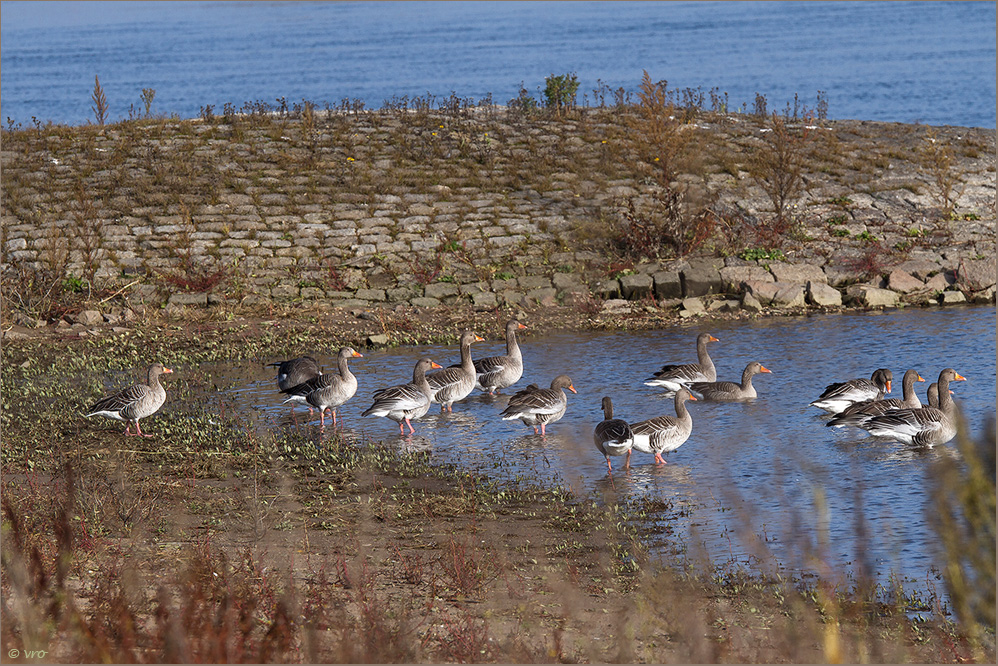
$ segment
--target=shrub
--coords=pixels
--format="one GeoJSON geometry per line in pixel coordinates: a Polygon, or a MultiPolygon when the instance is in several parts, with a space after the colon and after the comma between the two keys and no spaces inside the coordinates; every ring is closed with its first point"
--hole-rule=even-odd
{"type": "Polygon", "coordinates": [[[546,84],[544,91],[545,100],[549,109],[553,109],[559,117],[566,110],[575,106],[577,93],[579,85],[576,74],[551,75],[545,79],[546,84]]]}

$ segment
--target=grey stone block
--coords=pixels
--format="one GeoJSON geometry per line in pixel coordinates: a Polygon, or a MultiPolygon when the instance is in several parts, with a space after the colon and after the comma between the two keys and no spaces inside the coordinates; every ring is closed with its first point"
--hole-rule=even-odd
{"type": "Polygon", "coordinates": [[[687,298],[682,301],[683,310],[692,313],[701,313],[705,311],[705,307],[704,304],[700,298],[693,297],[691,298],[687,298]]]}
{"type": "Polygon", "coordinates": [[[966,303],[967,301],[966,297],[961,291],[955,290],[951,290],[942,292],[942,299],[941,301],[943,305],[950,305],[966,303]]]}
{"type": "Polygon", "coordinates": [[[867,285],[853,285],[848,288],[846,293],[847,297],[865,307],[893,307],[897,305],[898,301],[898,296],[896,292],[867,285]]]}
{"type": "Polygon", "coordinates": [[[804,307],[806,304],[805,297],[804,286],[799,284],[791,284],[778,282],[773,284],[779,285],[779,289],[772,299],[772,305],[778,307],[804,307]]]}
{"type": "Polygon", "coordinates": [[[749,312],[757,313],[762,311],[763,307],[760,301],[749,291],[745,291],[742,297],[741,308],[749,312]]]}
{"type": "Polygon", "coordinates": [[[841,292],[834,288],[823,282],[808,282],[807,287],[807,300],[814,305],[824,307],[833,307],[842,305],[842,296],[841,292]]]}
{"type": "Polygon", "coordinates": [[[682,298],[682,283],[679,271],[660,271],[653,275],[655,295],[657,299],[675,299],[682,298]]]}
{"type": "Polygon", "coordinates": [[[727,266],[719,270],[719,273],[725,293],[731,293],[736,294],[741,292],[741,287],[742,283],[748,280],[756,280],[764,282],[772,282],[776,281],[771,273],[761,266],[755,265],[745,265],[741,266],[727,266]]]}
{"type": "Polygon", "coordinates": [[[750,293],[763,305],[769,305],[773,300],[783,285],[773,282],[769,282],[754,280],[749,280],[742,283],[746,293],[750,293]]]}
{"type": "Polygon", "coordinates": [[[438,283],[427,284],[424,289],[424,296],[428,298],[443,299],[447,297],[459,295],[459,286],[453,283],[438,283]]]}
{"type": "Polygon", "coordinates": [[[974,260],[966,259],[960,262],[957,272],[957,278],[958,282],[973,291],[983,290],[996,284],[996,266],[995,257],[988,259],[974,260]]]}
{"type": "Polygon", "coordinates": [[[560,290],[569,290],[573,287],[578,286],[582,284],[580,276],[574,273],[555,273],[552,278],[552,283],[554,287],[560,290]]]}
{"type": "Polygon", "coordinates": [[[700,262],[695,263],[691,261],[691,267],[680,272],[683,289],[683,294],[686,298],[703,296],[709,294],[723,292],[723,283],[719,272],[719,268],[700,262]]]}
{"type": "Polygon", "coordinates": [[[410,300],[413,306],[429,308],[436,307],[442,304],[442,303],[439,299],[430,297],[417,297],[410,300]]]}
{"type": "MultiPolygon", "coordinates": [[[[382,289],[359,289],[356,293],[356,298],[372,301],[386,301],[386,292],[382,289]]],[[[304,289],[302,295],[305,296],[304,289]]]]}
{"type": "Polygon", "coordinates": [[[627,300],[637,300],[643,298],[652,294],[654,283],[652,276],[645,274],[639,273],[635,274],[623,276],[619,279],[622,297],[627,300]]]}
{"type": "Polygon", "coordinates": [[[783,262],[770,262],[769,269],[776,281],[791,284],[805,285],[809,282],[827,282],[828,278],[822,268],[811,264],[791,264],[783,262]]]}
{"type": "Polygon", "coordinates": [[[906,271],[895,269],[889,273],[887,287],[892,290],[904,294],[924,289],[926,284],[923,281],[916,278],[906,271]]]}
{"type": "MultiPolygon", "coordinates": [[[[205,293],[176,293],[169,296],[168,303],[171,304],[186,306],[207,306],[208,302],[208,295],[205,293]]],[[[297,295],[297,288],[295,288],[295,295],[297,295]]],[[[280,287],[274,287],[276,291],[280,287]]]]}
{"type": "Polygon", "coordinates": [[[621,292],[619,280],[613,279],[602,282],[595,290],[597,296],[603,299],[613,299],[618,298],[621,294],[621,292]]]}

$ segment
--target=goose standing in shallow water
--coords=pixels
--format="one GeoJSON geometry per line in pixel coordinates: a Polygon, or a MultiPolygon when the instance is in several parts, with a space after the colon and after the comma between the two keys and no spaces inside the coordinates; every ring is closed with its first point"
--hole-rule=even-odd
{"type": "Polygon", "coordinates": [[[483,338],[470,331],[464,331],[460,338],[460,348],[461,360],[460,364],[431,373],[427,377],[431,392],[431,402],[441,404],[441,411],[452,411],[453,402],[462,400],[474,390],[476,383],[476,370],[471,357],[470,347],[473,342],[483,341],[483,338]]]}
{"type": "Polygon", "coordinates": [[[605,458],[608,466],[608,471],[612,474],[612,467],[610,461],[611,456],[626,455],[625,468],[629,468],[629,464],[633,440],[633,434],[629,425],[626,421],[614,418],[612,399],[607,396],[602,398],[602,408],[604,415],[604,420],[597,424],[594,431],[594,442],[596,447],[605,458]]]}
{"type": "Polygon", "coordinates": [[[533,384],[515,394],[511,397],[507,406],[501,414],[503,420],[520,419],[524,424],[532,426],[537,435],[537,426],[540,425],[540,435],[546,436],[545,426],[562,418],[567,408],[567,397],[563,389],[567,389],[573,393],[577,393],[570,378],[565,375],[558,375],[551,383],[550,388],[542,389],[533,384]]]}
{"type": "Polygon", "coordinates": [[[675,365],[665,365],[649,379],[645,380],[645,385],[664,388],[668,391],[675,392],[681,387],[692,382],[716,382],[716,372],[714,364],[707,351],[707,342],[720,341],[715,337],[707,333],[701,333],[697,339],[697,349],[698,363],[675,365]]]}
{"type": "MultiPolygon", "coordinates": [[[[277,379],[279,390],[286,394],[292,389],[323,374],[317,361],[309,356],[297,358],[268,364],[268,367],[278,367],[277,379]]],[[[292,411],[294,415],[294,403],[309,407],[310,419],[313,414],[313,407],[307,403],[304,396],[295,395],[284,402],[292,402],[292,411]]]]}
{"type": "Polygon", "coordinates": [[[733,401],[749,399],[757,397],[757,393],[752,383],[752,378],[758,373],[773,373],[759,362],[750,362],[743,371],[741,384],[726,381],[720,382],[692,382],[687,387],[701,396],[704,400],[713,401],[733,401]]]}
{"type": "Polygon", "coordinates": [[[874,371],[869,380],[860,378],[838,383],[829,384],[819,398],[809,404],[831,413],[838,414],[853,404],[859,402],[882,399],[885,393],[891,393],[892,371],[883,368],[874,371]]]}
{"type": "Polygon", "coordinates": [[[526,329],[526,326],[512,318],[506,325],[506,354],[481,358],[473,362],[476,373],[476,387],[493,395],[499,390],[513,385],[521,378],[523,370],[522,354],[516,339],[516,331],[520,329],[526,329]]]}
{"type": "Polygon", "coordinates": [[[684,387],[675,393],[675,405],[676,417],[668,416],[662,416],[630,424],[633,435],[633,449],[654,455],[656,464],[667,464],[660,454],[670,452],[680,447],[690,436],[692,429],[692,418],[685,405],[686,400],[694,401],[698,400],[684,387]]]}
{"type": "Polygon", "coordinates": [[[320,409],[321,428],[324,428],[324,415],[326,410],[332,410],[333,425],[335,428],[337,417],[336,410],[355,395],[358,385],[357,380],[348,367],[348,358],[362,358],[363,355],[348,347],[340,350],[337,357],[338,374],[320,374],[283,392],[289,395],[285,403],[290,402],[309,405],[310,411],[314,407],[320,409]]]}
{"type": "Polygon", "coordinates": [[[874,436],[883,437],[921,446],[932,446],[950,441],[957,433],[956,406],[950,395],[949,385],[951,381],[966,381],[965,377],[948,367],[940,373],[937,383],[939,406],[896,410],[872,417],[861,426],[874,436]]]}
{"type": "Polygon", "coordinates": [[[404,435],[404,424],[410,427],[410,434],[415,433],[410,419],[418,419],[429,411],[431,390],[426,379],[426,370],[433,368],[441,368],[441,366],[425,356],[416,363],[413,373],[413,381],[407,384],[394,386],[378,390],[374,394],[374,402],[370,408],[363,412],[362,416],[372,415],[386,417],[399,423],[400,433],[404,435]]]}
{"type": "Polygon", "coordinates": [[[830,420],[825,426],[832,427],[840,427],[851,425],[859,427],[871,418],[891,410],[910,408],[915,409],[923,407],[914,391],[914,382],[925,382],[916,370],[910,369],[905,372],[902,382],[902,391],[903,399],[892,398],[866,401],[852,404],[830,420]]]}
{"type": "Polygon", "coordinates": [[[138,421],[157,412],[166,401],[166,392],[159,379],[162,374],[170,374],[174,371],[157,362],[148,367],[146,384],[138,383],[100,400],[90,407],[85,415],[88,418],[98,415],[126,422],[126,436],[153,437],[142,432],[138,421]],[[135,423],[136,433],[130,433],[131,422],[135,423]]]}

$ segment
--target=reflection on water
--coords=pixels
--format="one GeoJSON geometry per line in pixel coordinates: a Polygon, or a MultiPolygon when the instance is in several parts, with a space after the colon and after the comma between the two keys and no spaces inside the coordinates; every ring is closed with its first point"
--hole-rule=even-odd
{"type": "MultiPolygon", "coordinates": [[[[566,372],[579,392],[568,396],[567,414],[541,437],[519,422],[499,419],[512,391],[493,397],[478,393],[443,414],[434,407],[415,424],[415,436],[400,437],[397,424],[386,419],[360,416],[377,388],[409,380],[414,360],[426,354],[445,366],[458,360],[458,347],[438,346],[370,351],[350,365],[360,384],[356,397],[339,409],[344,432],[363,440],[384,440],[406,451],[430,451],[433,458],[489,474],[496,471],[563,483],[580,495],[614,503],[628,497],[656,500],[665,508],[659,525],[714,562],[759,562],[774,558],[788,567],[867,567],[883,583],[892,571],[923,586],[937,550],[934,535],[927,522],[930,468],[937,457],[956,455],[952,444],[928,450],[863,437],[862,430],[825,428],[826,416],[808,405],[829,382],[868,376],[873,368],[890,367],[898,378],[910,367],[932,380],[943,367],[953,367],[970,379],[953,387],[973,437],[981,437],[985,418],[993,413],[995,378],[994,309],[969,307],[941,310],[928,309],[711,323],[708,331],[721,340],[710,347],[720,380],[738,381],[748,360],[759,360],[774,373],[755,377],[759,398],[745,403],[687,402],[694,421],[692,437],[659,467],[650,455],[633,452],[629,471],[616,457],[612,479],[592,440],[593,427],[602,419],[601,397],[613,396],[616,416],[631,422],[674,412],[674,401],[642,381],[663,363],[695,361],[695,337],[702,330],[693,322],[660,331],[625,333],[574,333],[522,338],[525,371],[520,383],[548,384],[553,376],[566,372]]],[[[260,363],[237,363],[197,368],[212,375],[236,405],[259,428],[294,428],[294,419],[276,389],[273,371],[260,363]]],[[[504,353],[504,342],[497,340],[474,344],[475,357],[504,353]]],[[[304,350],[332,369],[335,350],[304,350]]],[[[299,427],[317,428],[319,419],[298,410],[299,427]]]]}

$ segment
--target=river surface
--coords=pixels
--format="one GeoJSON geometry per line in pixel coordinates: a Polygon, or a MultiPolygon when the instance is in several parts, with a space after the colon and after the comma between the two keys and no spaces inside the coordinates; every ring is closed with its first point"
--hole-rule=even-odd
{"type": "Polygon", "coordinates": [[[797,96],[814,110],[819,90],[826,94],[829,118],[995,127],[996,3],[980,2],[35,2],[1,2],[0,6],[3,28],[1,120],[30,126],[32,119],[75,125],[94,121],[92,94],[95,76],[101,78],[112,121],[143,113],[142,89],[156,90],[151,113],[191,118],[209,105],[220,115],[225,104],[294,102],[338,103],[346,97],[376,109],[395,96],[491,98],[500,105],[517,96],[521,84],[540,102],[547,76],[574,73],[579,77],[579,103],[594,105],[599,84],[636,93],[645,69],[655,81],[667,80],[671,89],[700,88],[728,95],[728,107],[752,109],[756,93],[767,96],[770,110],[782,111],[797,96]]]}
{"type": "MultiPolygon", "coordinates": [[[[716,322],[705,329],[693,322],[651,332],[529,334],[520,340],[526,369],[518,387],[532,382],[546,386],[556,374],[567,373],[579,392],[570,396],[567,414],[542,438],[518,421],[501,421],[499,415],[510,395],[490,398],[478,392],[443,415],[435,404],[411,437],[400,437],[397,424],[387,419],[361,416],[376,389],[409,381],[415,361],[425,354],[446,366],[459,360],[457,346],[429,346],[367,351],[350,365],[361,385],[356,396],[340,409],[345,431],[364,440],[384,441],[408,450],[430,450],[433,459],[491,473],[499,460],[505,473],[563,483],[582,496],[612,503],[624,497],[658,499],[664,508],[657,527],[685,549],[690,562],[708,560],[714,564],[822,572],[826,563],[833,571],[868,572],[887,587],[893,574],[916,589],[943,591],[934,569],[938,541],[928,522],[930,470],[937,457],[955,455],[955,442],[928,450],[866,437],[862,430],[825,428],[825,413],[808,405],[829,382],[869,376],[876,367],[891,368],[895,378],[894,395],[899,396],[901,374],[913,367],[928,381],[915,385],[920,396],[944,367],[953,367],[969,380],[951,385],[974,439],[980,439],[995,407],[995,309],[986,307],[960,307],[716,322]],[[612,396],[618,418],[634,421],[674,412],[674,401],[642,382],[665,362],[695,362],[695,337],[705,330],[721,340],[708,346],[720,379],[739,380],[745,364],[757,359],[774,373],[755,377],[759,398],[749,403],[688,403],[694,420],[692,437],[659,467],[650,455],[634,452],[629,472],[615,458],[612,480],[592,441],[592,429],[602,418],[601,397],[612,396]]],[[[218,376],[230,401],[259,429],[296,427],[266,363],[280,358],[198,368],[218,376]]],[[[472,345],[473,357],[504,353],[504,342],[490,340],[472,345]]],[[[334,350],[315,350],[314,355],[328,368],[334,367],[334,350]]],[[[319,438],[317,417],[308,425],[308,414],[300,408],[299,421],[319,438]]]]}

